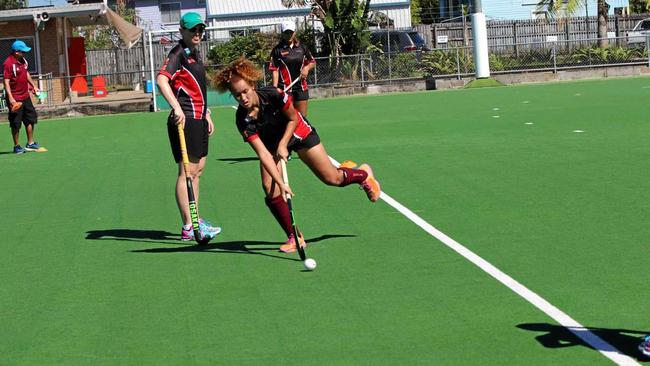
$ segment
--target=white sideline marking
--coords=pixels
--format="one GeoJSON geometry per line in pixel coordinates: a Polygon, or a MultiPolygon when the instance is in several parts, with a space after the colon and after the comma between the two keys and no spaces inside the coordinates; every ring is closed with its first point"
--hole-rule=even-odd
{"type": "MultiPolygon", "coordinates": [[[[559,324],[566,328],[579,338],[618,365],[631,366],[629,365],[641,366],[637,361],[622,353],[617,349],[593,333],[559,309],[541,297],[473,252],[457,242],[428,223],[409,209],[404,206],[382,191],[379,197],[425,231],[493,277],[553,319],[559,324]]],[[[328,158],[337,167],[341,164],[331,157],[328,158]]]]}
{"type": "Polygon", "coordinates": [[[234,105],[233,105],[230,107],[236,110],[238,109],[238,107],[234,105]]]}
{"type": "Polygon", "coordinates": [[[493,107],[493,111],[499,111],[500,109],[495,107],[494,109],[493,107]]]}
{"type": "Polygon", "coordinates": [[[524,124],[529,125],[533,125],[533,123],[531,122],[527,122],[524,124]]]}
{"type": "Polygon", "coordinates": [[[585,131],[581,130],[575,130],[572,132],[577,133],[582,133],[585,131]]]}
{"type": "Polygon", "coordinates": [[[500,118],[500,116],[498,115],[494,115],[491,117],[496,118],[500,118]]]}
{"type": "Polygon", "coordinates": [[[524,101],[521,103],[526,104],[530,103],[528,102],[530,101],[524,101]]]}

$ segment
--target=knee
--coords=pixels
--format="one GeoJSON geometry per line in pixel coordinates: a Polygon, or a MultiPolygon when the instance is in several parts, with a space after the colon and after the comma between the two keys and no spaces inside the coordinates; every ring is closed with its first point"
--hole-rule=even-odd
{"type": "Polygon", "coordinates": [[[198,180],[201,176],[203,172],[203,167],[199,168],[198,168],[193,172],[192,177],[193,180],[198,180]]]}
{"type": "Polygon", "coordinates": [[[339,170],[335,170],[335,171],[322,177],[321,180],[326,184],[330,186],[339,186],[343,181],[342,175],[340,171],[339,170]]]}

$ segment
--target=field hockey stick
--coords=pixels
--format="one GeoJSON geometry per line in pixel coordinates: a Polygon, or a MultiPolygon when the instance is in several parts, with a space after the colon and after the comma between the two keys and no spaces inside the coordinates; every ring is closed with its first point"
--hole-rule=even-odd
{"type": "Polygon", "coordinates": [[[301,76],[299,76],[290,83],[292,84],[290,84],[283,89],[283,90],[285,93],[291,89],[294,85],[295,84],[301,79],[301,76]]]}
{"type": "MultiPolygon", "coordinates": [[[[296,248],[302,261],[305,261],[306,257],[304,250],[300,245],[299,232],[295,220],[294,212],[292,206],[292,202],[291,195],[287,193],[286,198],[289,209],[292,225],[293,233],[295,240],[296,248]]],[[[286,166],[286,162],[283,160],[281,160],[281,166],[284,183],[289,186],[288,176],[286,166]]]]}
{"type": "Polygon", "coordinates": [[[206,244],[209,239],[204,239],[201,234],[200,230],[198,209],[193,190],[193,186],[191,178],[188,173],[189,169],[189,161],[185,139],[184,130],[183,125],[177,125],[181,151],[184,173],[186,180],[190,215],[195,239],[197,243],[201,245],[206,244]]]}

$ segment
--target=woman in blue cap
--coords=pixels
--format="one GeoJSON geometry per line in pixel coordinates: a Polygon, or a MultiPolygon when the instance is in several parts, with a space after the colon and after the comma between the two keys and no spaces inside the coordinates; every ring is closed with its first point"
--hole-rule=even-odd
{"type": "MultiPolygon", "coordinates": [[[[198,13],[190,12],[183,15],[180,21],[180,31],[182,38],[179,42],[170,52],[158,74],[156,82],[162,94],[172,108],[167,122],[169,139],[173,155],[178,167],[178,173],[176,181],[176,199],[183,223],[181,231],[181,241],[194,240],[194,235],[192,230],[185,174],[191,177],[197,205],[199,200],[199,179],[204,169],[208,152],[209,136],[214,132],[214,128],[207,105],[206,72],[197,48],[201,41],[206,26],[198,13]],[[181,156],[178,125],[183,126],[185,136],[187,151],[190,160],[189,171],[184,172],[181,156]]],[[[222,230],[200,219],[201,236],[212,238],[222,230]]]]}
{"type": "Polygon", "coordinates": [[[13,152],[19,154],[29,151],[35,151],[39,149],[39,144],[34,141],[34,126],[37,122],[37,114],[29,94],[30,90],[36,94],[40,92],[36,84],[31,77],[28,70],[29,66],[24,54],[32,50],[22,40],[16,40],[12,45],[12,54],[4,61],[3,68],[3,81],[7,104],[10,106],[9,111],[9,123],[11,128],[14,145],[13,152]],[[19,143],[19,132],[22,124],[25,125],[27,136],[27,143],[24,149],[19,143]]]}

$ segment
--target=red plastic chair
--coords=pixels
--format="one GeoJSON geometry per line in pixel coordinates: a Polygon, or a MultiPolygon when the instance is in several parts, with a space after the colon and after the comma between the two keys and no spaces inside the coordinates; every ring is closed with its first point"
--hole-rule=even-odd
{"type": "Polygon", "coordinates": [[[96,77],[92,77],[93,97],[106,97],[108,93],[106,86],[105,79],[101,76],[94,76],[96,77]]]}

